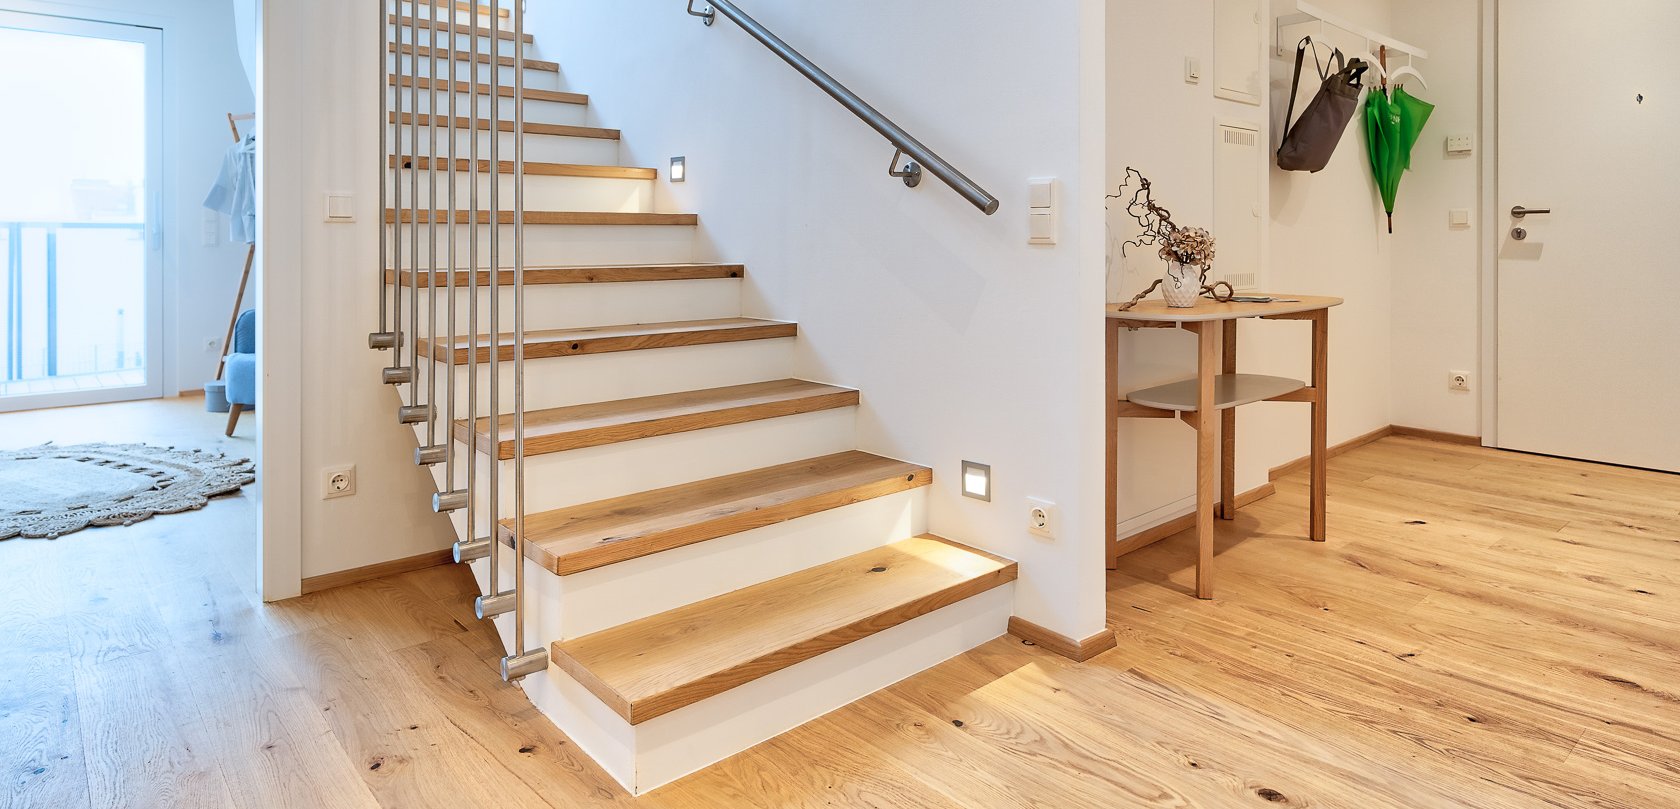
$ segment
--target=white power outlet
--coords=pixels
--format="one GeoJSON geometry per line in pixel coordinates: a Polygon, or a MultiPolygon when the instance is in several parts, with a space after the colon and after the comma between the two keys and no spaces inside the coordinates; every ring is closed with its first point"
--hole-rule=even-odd
{"type": "Polygon", "coordinates": [[[1471,375],[1467,372],[1459,371],[1451,371],[1449,374],[1448,386],[1449,390],[1458,391],[1470,391],[1472,383],[1471,375]]]}
{"type": "Polygon", "coordinates": [[[351,465],[336,467],[331,467],[323,470],[323,484],[322,499],[332,499],[353,496],[356,492],[356,467],[351,465]]]}
{"type": "Polygon", "coordinates": [[[1032,534],[1049,539],[1054,539],[1058,530],[1059,518],[1057,506],[1052,502],[1037,498],[1028,498],[1028,530],[1032,534]]]}

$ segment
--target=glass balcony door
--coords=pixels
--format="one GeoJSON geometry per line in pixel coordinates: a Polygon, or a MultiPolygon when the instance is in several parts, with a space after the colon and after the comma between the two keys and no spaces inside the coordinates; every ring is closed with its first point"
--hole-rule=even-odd
{"type": "Polygon", "coordinates": [[[161,396],[162,295],[161,164],[161,32],[156,29],[52,16],[0,11],[0,118],[8,122],[0,132],[0,322],[0,412],[161,396]]]}

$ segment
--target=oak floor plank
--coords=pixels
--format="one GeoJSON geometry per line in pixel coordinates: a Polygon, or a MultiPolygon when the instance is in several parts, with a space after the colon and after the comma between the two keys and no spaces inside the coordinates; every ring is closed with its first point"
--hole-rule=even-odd
{"type": "Polygon", "coordinates": [[[221,753],[208,743],[197,707],[186,688],[184,671],[166,650],[151,650],[109,658],[96,655],[77,660],[75,677],[84,756],[88,770],[88,791],[91,804],[102,809],[167,806],[173,809],[222,809],[233,803],[215,756],[221,753]]]}
{"type": "Polygon", "coordinates": [[[436,704],[414,692],[417,687],[396,660],[368,649],[371,639],[352,627],[338,625],[290,635],[279,642],[279,654],[310,695],[364,783],[383,807],[447,808],[460,806],[466,794],[491,807],[542,807],[555,805],[513,777],[500,760],[473,743],[436,704]]]}

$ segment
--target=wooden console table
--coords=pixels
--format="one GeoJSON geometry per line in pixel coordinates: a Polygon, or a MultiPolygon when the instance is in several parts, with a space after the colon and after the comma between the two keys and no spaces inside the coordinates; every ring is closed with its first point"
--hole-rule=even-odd
{"type": "Polygon", "coordinates": [[[1118,423],[1121,418],[1180,418],[1197,430],[1197,597],[1212,599],[1215,503],[1219,519],[1235,519],[1235,489],[1236,407],[1261,400],[1311,403],[1311,473],[1309,535],[1314,542],[1326,540],[1325,502],[1327,467],[1327,394],[1328,310],[1344,302],[1340,298],[1280,295],[1271,303],[1219,303],[1204,299],[1192,308],[1172,309],[1159,300],[1146,301],[1129,310],[1108,307],[1106,337],[1106,394],[1108,423],[1106,457],[1106,511],[1108,554],[1112,559],[1118,552],[1118,423]],[[1180,328],[1198,335],[1198,371],[1195,379],[1133,392],[1124,396],[1120,394],[1117,363],[1122,329],[1180,328]],[[1290,379],[1237,373],[1237,319],[1310,320],[1312,331],[1312,383],[1290,379]],[[1220,492],[1215,496],[1215,435],[1221,436],[1219,466],[1220,492]]]}

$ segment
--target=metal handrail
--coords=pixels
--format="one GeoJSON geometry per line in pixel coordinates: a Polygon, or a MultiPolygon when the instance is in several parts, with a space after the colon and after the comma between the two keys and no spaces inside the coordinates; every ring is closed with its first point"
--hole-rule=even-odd
{"type": "Polygon", "coordinates": [[[897,150],[889,167],[889,175],[902,178],[909,187],[918,186],[923,167],[948,185],[987,215],[995,214],[1000,204],[997,199],[938,155],[744,12],[731,0],[707,0],[708,9],[698,12],[694,7],[695,0],[690,0],[688,14],[703,18],[708,26],[713,24],[716,13],[721,13],[819,87],[890,142],[897,150]],[[900,154],[909,156],[914,162],[900,169],[898,163],[900,154]]]}

